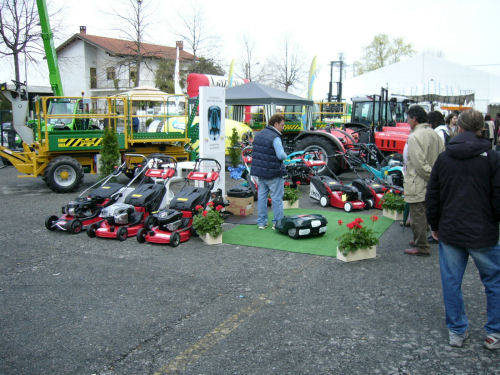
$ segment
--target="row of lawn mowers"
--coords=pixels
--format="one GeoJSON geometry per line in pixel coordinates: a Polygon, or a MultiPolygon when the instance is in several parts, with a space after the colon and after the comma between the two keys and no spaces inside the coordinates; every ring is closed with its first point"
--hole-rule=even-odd
{"type": "MultiPolygon", "coordinates": [[[[354,210],[369,209],[373,208],[382,209],[383,197],[386,192],[391,192],[399,195],[403,193],[403,164],[401,155],[394,154],[387,157],[379,150],[375,144],[355,144],[342,153],[338,153],[332,157],[342,158],[350,170],[354,172],[357,178],[348,184],[343,181],[331,170],[327,166],[326,160],[321,159],[321,153],[317,151],[301,151],[290,153],[284,163],[287,173],[287,183],[295,187],[299,184],[310,185],[309,196],[320,203],[322,207],[330,206],[343,209],[347,212],[354,210]],[[366,171],[370,177],[362,177],[360,171],[366,171]]],[[[251,145],[243,148],[242,157],[245,168],[243,175],[245,182],[252,190],[256,200],[258,186],[256,178],[250,175],[251,155],[251,145]]]]}
{"type": "Polygon", "coordinates": [[[225,205],[221,190],[212,191],[221,171],[221,164],[216,159],[200,158],[194,164],[194,168],[187,175],[178,193],[174,195],[170,191],[170,184],[177,172],[177,162],[173,157],[162,154],[152,154],[147,158],[141,155],[127,153],[126,157],[142,156],[145,162],[137,168],[134,176],[126,185],[112,182],[126,170],[126,161],[112,173],[84,191],[75,199],[62,207],[62,216],[49,216],[45,222],[46,229],[53,231],[57,230],[75,234],[85,230],[89,237],[111,238],[122,241],[135,236],[139,243],[148,242],[166,244],[176,247],[182,242],[188,241],[195,232],[192,226],[195,207],[211,205],[225,205]],[[136,187],[131,187],[135,181],[139,181],[136,187]]]}

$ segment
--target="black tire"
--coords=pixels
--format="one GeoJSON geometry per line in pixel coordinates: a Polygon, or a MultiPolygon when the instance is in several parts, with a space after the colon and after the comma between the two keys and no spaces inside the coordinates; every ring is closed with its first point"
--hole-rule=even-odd
{"type": "Polygon", "coordinates": [[[120,241],[124,241],[127,239],[128,235],[128,231],[126,227],[120,227],[117,232],[116,234],[116,238],[120,241]]]}
{"type": "Polygon", "coordinates": [[[352,204],[350,202],[346,202],[344,205],[344,208],[345,212],[350,212],[352,209],[352,204]]]}
{"type": "Polygon", "coordinates": [[[140,228],[138,232],[136,238],[139,243],[144,243],[146,241],[145,236],[146,238],[147,230],[144,228],[140,228]]]}
{"type": "Polygon", "coordinates": [[[156,218],[151,215],[147,217],[144,224],[144,227],[147,231],[151,229],[156,223],[156,218]]]}
{"type": "Polygon", "coordinates": [[[47,218],[46,218],[45,222],[45,226],[48,230],[53,231],[56,229],[53,225],[58,219],[58,217],[54,215],[51,216],[47,218]]]}
{"type": "Polygon", "coordinates": [[[59,156],[50,161],[44,172],[44,179],[48,187],[56,193],[65,193],[74,191],[80,184],[83,180],[84,175],[83,168],[77,160],[67,156],[59,156]]]}
{"type": "MultiPolygon", "coordinates": [[[[336,174],[340,173],[340,158],[334,156],[338,150],[338,149],[334,143],[323,137],[317,136],[306,136],[298,141],[296,146],[295,151],[319,151],[321,156],[321,160],[328,160],[327,163],[328,168],[336,174]]],[[[330,174],[327,168],[323,167],[318,169],[317,173],[321,175],[328,175],[330,174]]]]}
{"type": "Polygon", "coordinates": [[[9,166],[13,164],[7,159],[7,158],[1,157],[1,160],[4,166],[9,166]]]}
{"type": "Polygon", "coordinates": [[[374,201],[371,199],[367,199],[365,202],[365,209],[369,209],[373,208],[374,204],[374,201]]]}
{"type": "Polygon", "coordinates": [[[89,238],[95,238],[96,236],[96,231],[98,227],[96,224],[91,224],[87,229],[87,231],[86,231],[89,238]]]}
{"type": "Polygon", "coordinates": [[[178,232],[174,232],[171,234],[170,241],[170,245],[173,247],[177,247],[180,243],[180,236],[178,232]]]}
{"type": "Polygon", "coordinates": [[[69,227],[69,232],[72,234],[77,234],[81,232],[83,228],[83,226],[80,220],[74,219],[76,220],[72,220],[69,227]]]}
{"type": "Polygon", "coordinates": [[[296,228],[289,228],[287,234],[288,232],[288,236],[293,239],[298,239],[299,237],[299,230],[296,228]]]}

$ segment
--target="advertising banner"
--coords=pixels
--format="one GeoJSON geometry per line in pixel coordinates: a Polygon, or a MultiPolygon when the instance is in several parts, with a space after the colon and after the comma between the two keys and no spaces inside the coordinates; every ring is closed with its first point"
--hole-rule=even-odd
{"type": "Polygon", "coordinates": [[[225,89],[218,87],[200,87],[199,106],[199,154],[200,158],[209,158],[217,160],[222,167],[219,180],[215,184],[214,189],[221,188],[224,195],[225,193],[225,89]]]}

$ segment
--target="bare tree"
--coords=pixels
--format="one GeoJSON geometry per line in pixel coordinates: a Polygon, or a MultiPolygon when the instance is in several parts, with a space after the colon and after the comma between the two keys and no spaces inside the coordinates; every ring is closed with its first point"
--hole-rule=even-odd
{"type": "Polygon", "coordinates": [[[21,54],[25,54],[25,58],[35,62],[35,55],[43,53],[43,49],[41,45],[41,32],[38,20],[39,19],[35,0],[2,0],[0,7],[0,33],[3,43],[0,44],[0,55],[3,57],[12,57],[15,71],[15,80],[20,82],[20,58],[21,54]]]}
{"type": "Polygon", "coordinates": [[[243,48],[243,52],[240,64],[240,71],[243,73],[240,76],[252,82],[252,72],[253,68],[261,63],[255,62],[255,44],[254,40],[252,40],[248,34],[244,34],[241,39],[241,45],[243,48]]]}
{"type": "Polygon", "coordinates": [[[177,13],[180,23],[181,24],[172,31],[179,39],[184,41],[188,48],[193,54],[193,63],[196,62],[198,57],[203,56],[214,61],[218,61],[219,42],[220,38],[216,35],[210,32],[209,26],[207,25],[203,5],[191,1],[191,5],[184,8],[189,10],[183,13],[178,11],[177,13]]]}
{"type": "Polygon", "coordinates": [[[298,46],[291,40],[289,36],[285,36],[282,48],[279,55],[274,57],[267,63],[274,75],[274,85],[282,89],[287,92],[291,88],[297,88],[303,82],[302,78],[306,75],[304,58],[301,58],[302,54],[298,46]]]}
{"type": "MultiPolygon", "coordinates": [[[[129,68],[135,68],[135,78],[133,83],[136,88],[140,83],[141,66],[144,62],[147,66],[147,61],[146,57],[150,56],[155,51],[144,52],[143,45],[146,34],[146,29],[151,24],[146,21],[153,17],[151,2],[147,0],[128,0],[128,8],[120,8],[120,11],[115,11],[114,13],[116,17],[123,21],[123,23],[127,26],[119,29],[124,34],[126,39],[132,41],[129,48],[131,58],[123,60],[123,64],[129,65],[129,68]]],[[[152,71],[152,66],[148,68],[152,71]]]]}

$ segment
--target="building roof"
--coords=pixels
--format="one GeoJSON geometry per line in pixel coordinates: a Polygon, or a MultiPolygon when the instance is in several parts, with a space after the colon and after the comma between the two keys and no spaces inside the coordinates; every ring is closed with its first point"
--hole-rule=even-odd
{"type": "MultiPolygon", "coordinates": [[[[58,53],[76,40],[81,40],[106,51],[111,55],[124,56],[136,55],[136,46],[135,42],[121,39],[111,38],[87,34],[83,31],[74,35],[57,47],[56,52],[58,53]]],[[[141,52],[143,56],[174,60],[176,59],[176,47],[170,47],[147,43],[141,43],[141,52]]],[[[192,60],[194,56],[180,48],[179,53],[179,60],[192,60]]]]}

